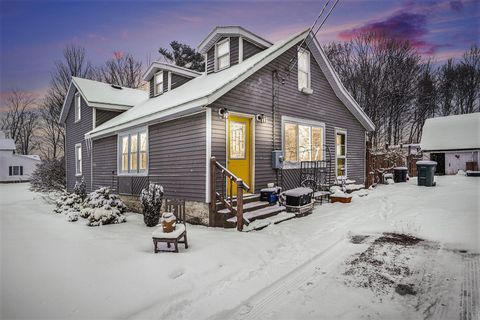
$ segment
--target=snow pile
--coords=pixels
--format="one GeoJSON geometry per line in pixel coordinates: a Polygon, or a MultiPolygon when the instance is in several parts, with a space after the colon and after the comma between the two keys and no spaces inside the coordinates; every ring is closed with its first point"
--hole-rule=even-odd
{"type": "Polygon", "coordinates": [[[88,220],[87,225],[90,226],[96,226],[110,224],[116,224],[126,222],[126,218],[124,214],[126,210],[126,206],[118,196],[118,195],[112,193],[110,188],[106,187],[103,187],[90,193],[87,197],[84,203],[84,208],[81,210],[80,215],[88,220]]]}
{"type": "Polygon", "coordinates": [[[346,198],[350,198],[352,197],[345,192],[344,192],[340,186],[332,186],[330,189],[330,191],[333,193],[329,196],[331,197],[346,198]]]}

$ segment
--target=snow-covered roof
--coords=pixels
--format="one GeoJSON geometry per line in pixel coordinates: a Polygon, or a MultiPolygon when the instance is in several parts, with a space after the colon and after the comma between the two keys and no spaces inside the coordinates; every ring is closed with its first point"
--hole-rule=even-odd
{"type": "MultiPolygon", "coordinates": [[[[308,29],[278,42],[273,45],[240,63],[218,72],[197,77],[177,88],[161,95],[142,102],[130,109],[90,131],[86,136],[93,138],[108,135],[132,127],[146,124],[159,119],[166,120],[174,115],[197,112],[206,106],[212,103],[241,82],[298,43],[306,38],[310,34],[308,29]]],[[[331,66],[317,41],[311,41],[316,49],[313,53],[321,65],[323,72],[327,75],[327,79],[334,89],[336,95],[368,131],[374,130],[374,125],[343,86],[331,66]]]]}
{"type": "Polygon", "coordinates": [[[423,129],[420,146],[425,151],[455,150],[468,149],[480,149],[480,112],[468,114],[442,117],[432,118],[426,120],[423,129]]]}
{"type": "Polygon", "coordinates": [[[251,32],[240,26],[218,26],[214,28],[200,44],[198,47],[198,51],[203,54],[207,53],[208,50],[221,38],[227,36],[241,36],[251,42],[257,45],[262,48],[266,48],[271,46],[273,44],[271,42],[251,32]]]}
{"type": "Polygon", "coordinates": [[[34,160],[40,161],[41,159],[39,155],[16,155],[18,156],[34,160]]]}
{"type": "Polygon", "coordinates": [[[0,149],[1,151],[10,150],[15,150],[16,148],[15,143],[13,139],[0,139],[0,149]]]}
{"type": "Polygon", "coordinates": [[[144,100],[148,99],[148,93],[144,90],[115,86],[102,82],[86,79],[76,77],[72,77],[69,89],[66,97],[64,103],[60,117],[61,122],[64,122],[68,113],[74,94],[74,87],[78,90],[83,98],[89,106],[115,110],[126,110],[144,100]]]}
{"type": "Polygon", "coordinates": [[[203,74],[204,73],[200,72],[171,64],[157,61],[154,61],[145,73],[143,77],[144,80],[148,81],[152,78],[156,71],[161,69],[162,70],[170,71],[177,74],[182,75],[186,77],[192,78],[197,77],[203,74]]]}

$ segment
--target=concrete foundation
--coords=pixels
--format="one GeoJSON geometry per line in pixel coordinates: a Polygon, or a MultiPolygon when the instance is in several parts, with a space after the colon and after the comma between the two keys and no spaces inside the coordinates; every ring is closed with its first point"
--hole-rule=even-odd
{"type": "MultiPolygon", "coordinates": [[[[191,201],[186,201],[185,205],[186,215],[186,219],[188,223],[209,226],[209,207],[207,203],[191,201]]],[[[142,206],[140,202],[139,196],[120,195],[121,200],[124,202],[127,207],[128,211],[137,213],[142,214],[142,206]]],[[[162,208],[162,213],[164,210],[164,205],[162,208]]]]}

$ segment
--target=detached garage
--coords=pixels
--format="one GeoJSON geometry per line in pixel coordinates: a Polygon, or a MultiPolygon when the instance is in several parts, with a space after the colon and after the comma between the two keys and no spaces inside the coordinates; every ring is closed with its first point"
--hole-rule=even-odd
{"type": "Polygon", "coordinates": [[[430,159],[438,163],[436,174],[455,174],[460,170],[467,170],[478,171],[480,147],[480,113],[467,114],[427,119],[424,125],[421,140],[420,146],[423,152],[430,154],[430,159]]]}

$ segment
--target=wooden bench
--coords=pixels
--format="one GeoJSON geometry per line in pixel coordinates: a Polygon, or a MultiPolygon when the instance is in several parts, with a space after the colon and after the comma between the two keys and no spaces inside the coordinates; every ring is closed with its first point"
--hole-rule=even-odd
{"type": "Polygon", "coordinates": [[[167,247],[170,248],[173,242],[175,248],[174,252],[178,252],[178,243],[182,243],[185,245],[185,249],[188,249],[187,234],[185,218],[185,200],[175,199],[166,199],[166,212],[171,212],[175,215],[176,219],[176,226],[175,230],[169,233],[163,232],[163,228],[161,224],[159,224],[159,227],[152,233],[152,237],[154,246],[154,252],[157,253],[160,251],[172,252],[169,250],[160,250],[157,245],[159,242],[163,242],[167,243],[167,247]]]}

